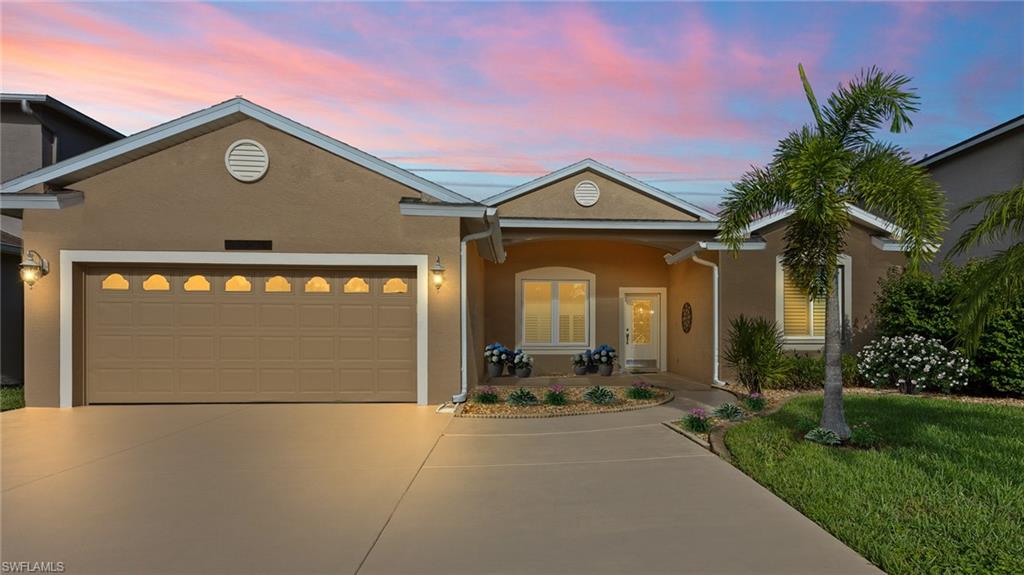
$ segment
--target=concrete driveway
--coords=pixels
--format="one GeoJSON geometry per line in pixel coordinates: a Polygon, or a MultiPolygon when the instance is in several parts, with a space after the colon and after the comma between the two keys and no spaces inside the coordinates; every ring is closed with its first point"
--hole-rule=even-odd
{"type": "Polygon", "coordinates": [[[683,398],[667,406],[627,413],[537,420],[461,420],[411,405],[222,405],[89,407],[66,410],[26,409],[2,415],[2,560],[7,561],[63,561],[68,573],[735,573],[878,573],[871,565],[741,473],[661,425],[695,403],[683,398]]]}

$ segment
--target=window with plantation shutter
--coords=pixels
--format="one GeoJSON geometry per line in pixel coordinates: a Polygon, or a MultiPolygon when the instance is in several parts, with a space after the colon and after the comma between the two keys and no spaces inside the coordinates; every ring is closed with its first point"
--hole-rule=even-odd
{"type": "MultiPolygon", "coordinates": [[[[790,341],[814,341],[823,340],[825,333],[826,298],[809,299],[806,293],[795,285],[779,261],[777,271],[779,278],[781,293],[777,300],[782,309],[777,312],[777,322],[786,339],[790,341]]],[[[850,298],[849,289],[849,257],[843,256],[840,261],[845,262],[837,268],[836,287],[839,298],[841,316],[845,318],[849,315],[850,298]]]]}
{"type": "MultiPolygon", "coordinates": [[[[517,343],[534,349],[541,348],[561,349],[570,348],[582,348],[590,345],[591,316],[593,302],[591,297],[592,279],[577,279],[576,274],[568,274],[568,268],[543,268],[517,274],[520,295],[518,305],[520,336],[517,343]],[[518,276],[544,273],[553,273],[550,277],[566,279],[533,278],[527,279],[518,276]]],[[[588,276],[584,271],[579,275],[588,276]]]]}

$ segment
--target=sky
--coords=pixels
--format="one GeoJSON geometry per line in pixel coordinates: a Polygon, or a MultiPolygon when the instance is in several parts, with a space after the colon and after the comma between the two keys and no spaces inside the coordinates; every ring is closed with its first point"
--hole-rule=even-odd
{"type": "Polygon", "coordinates": [[[938,150],[1024,112],[1024,3],[442,3],[0,3],[0,86],[4,92],[47,93],[127,135],[239,95],[473,198],[483,198],[588,156],[711,209],[726,188],[751,165],[766,163],[777,140],[811,119],[795,67],[802,61],[821,100],[837,85],[871,64],[910,76],[922,103],[912,131],[888,138],[918,156],[938,150]]]}

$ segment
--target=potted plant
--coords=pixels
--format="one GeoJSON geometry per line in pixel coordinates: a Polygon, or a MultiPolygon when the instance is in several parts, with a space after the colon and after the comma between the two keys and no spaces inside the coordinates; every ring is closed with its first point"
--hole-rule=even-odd
{"type": "Polygon", "coordinates": [[[586,375],[589,371],[591,355],[588,349],[585,352],[573,355],[571,359],[575,375],[586,375]]]}
{"type": "Polygon", "coordinates": [[[514,356],[512,364],[514,365],[516,377],[523,378],[528,377],[531,375],[534,359],[528,354],[521,350],[518,350],[514,356]]]}
{"type": "Polygon", "coordinates": [[[610,376],[614,368],[616,353],[615,349],[605,343],[592,351],[592,362],[597,365],[599,375],[604,376],[610,376]]]}
{"type": "Polygon", "coordinates": [[[501,344],[496,342],[485,347],[484,355],[484,359],[487,366],[487,375],[492,378],[501,376],[504,369],[505,365],[509,360],[509,350],[501,344]]]}
{"type": "Polygon", "coordinates": [[[516,349],[514,352],[510,350],[505,350],[508,352],[506,362],[507,371],[509,376],[514,376],[516,369],[515,362],[515,358],[518,354],[522,353],[522,349],[516,349]]]}

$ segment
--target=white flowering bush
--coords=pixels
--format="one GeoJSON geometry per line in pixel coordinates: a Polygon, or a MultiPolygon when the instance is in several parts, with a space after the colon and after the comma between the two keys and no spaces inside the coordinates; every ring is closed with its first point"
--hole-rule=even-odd
{"type": "Polygon", "coordinates": [[[905,394],[924,390],[948,393],[964,389],[967,385],[969,360],[957,350],[948,350],[939,339],[930,339],[920,335],[881,337],[866,345],[858,355],[858,372],[865,381],[877,388],[897,388],[905,394]]]}
{"type": "Polygon", "coordinates": [[[592,351],[592,362],[599,364],[614,364],[617,353],[614,348],[606,344],[603,344],[592,351]]]}

